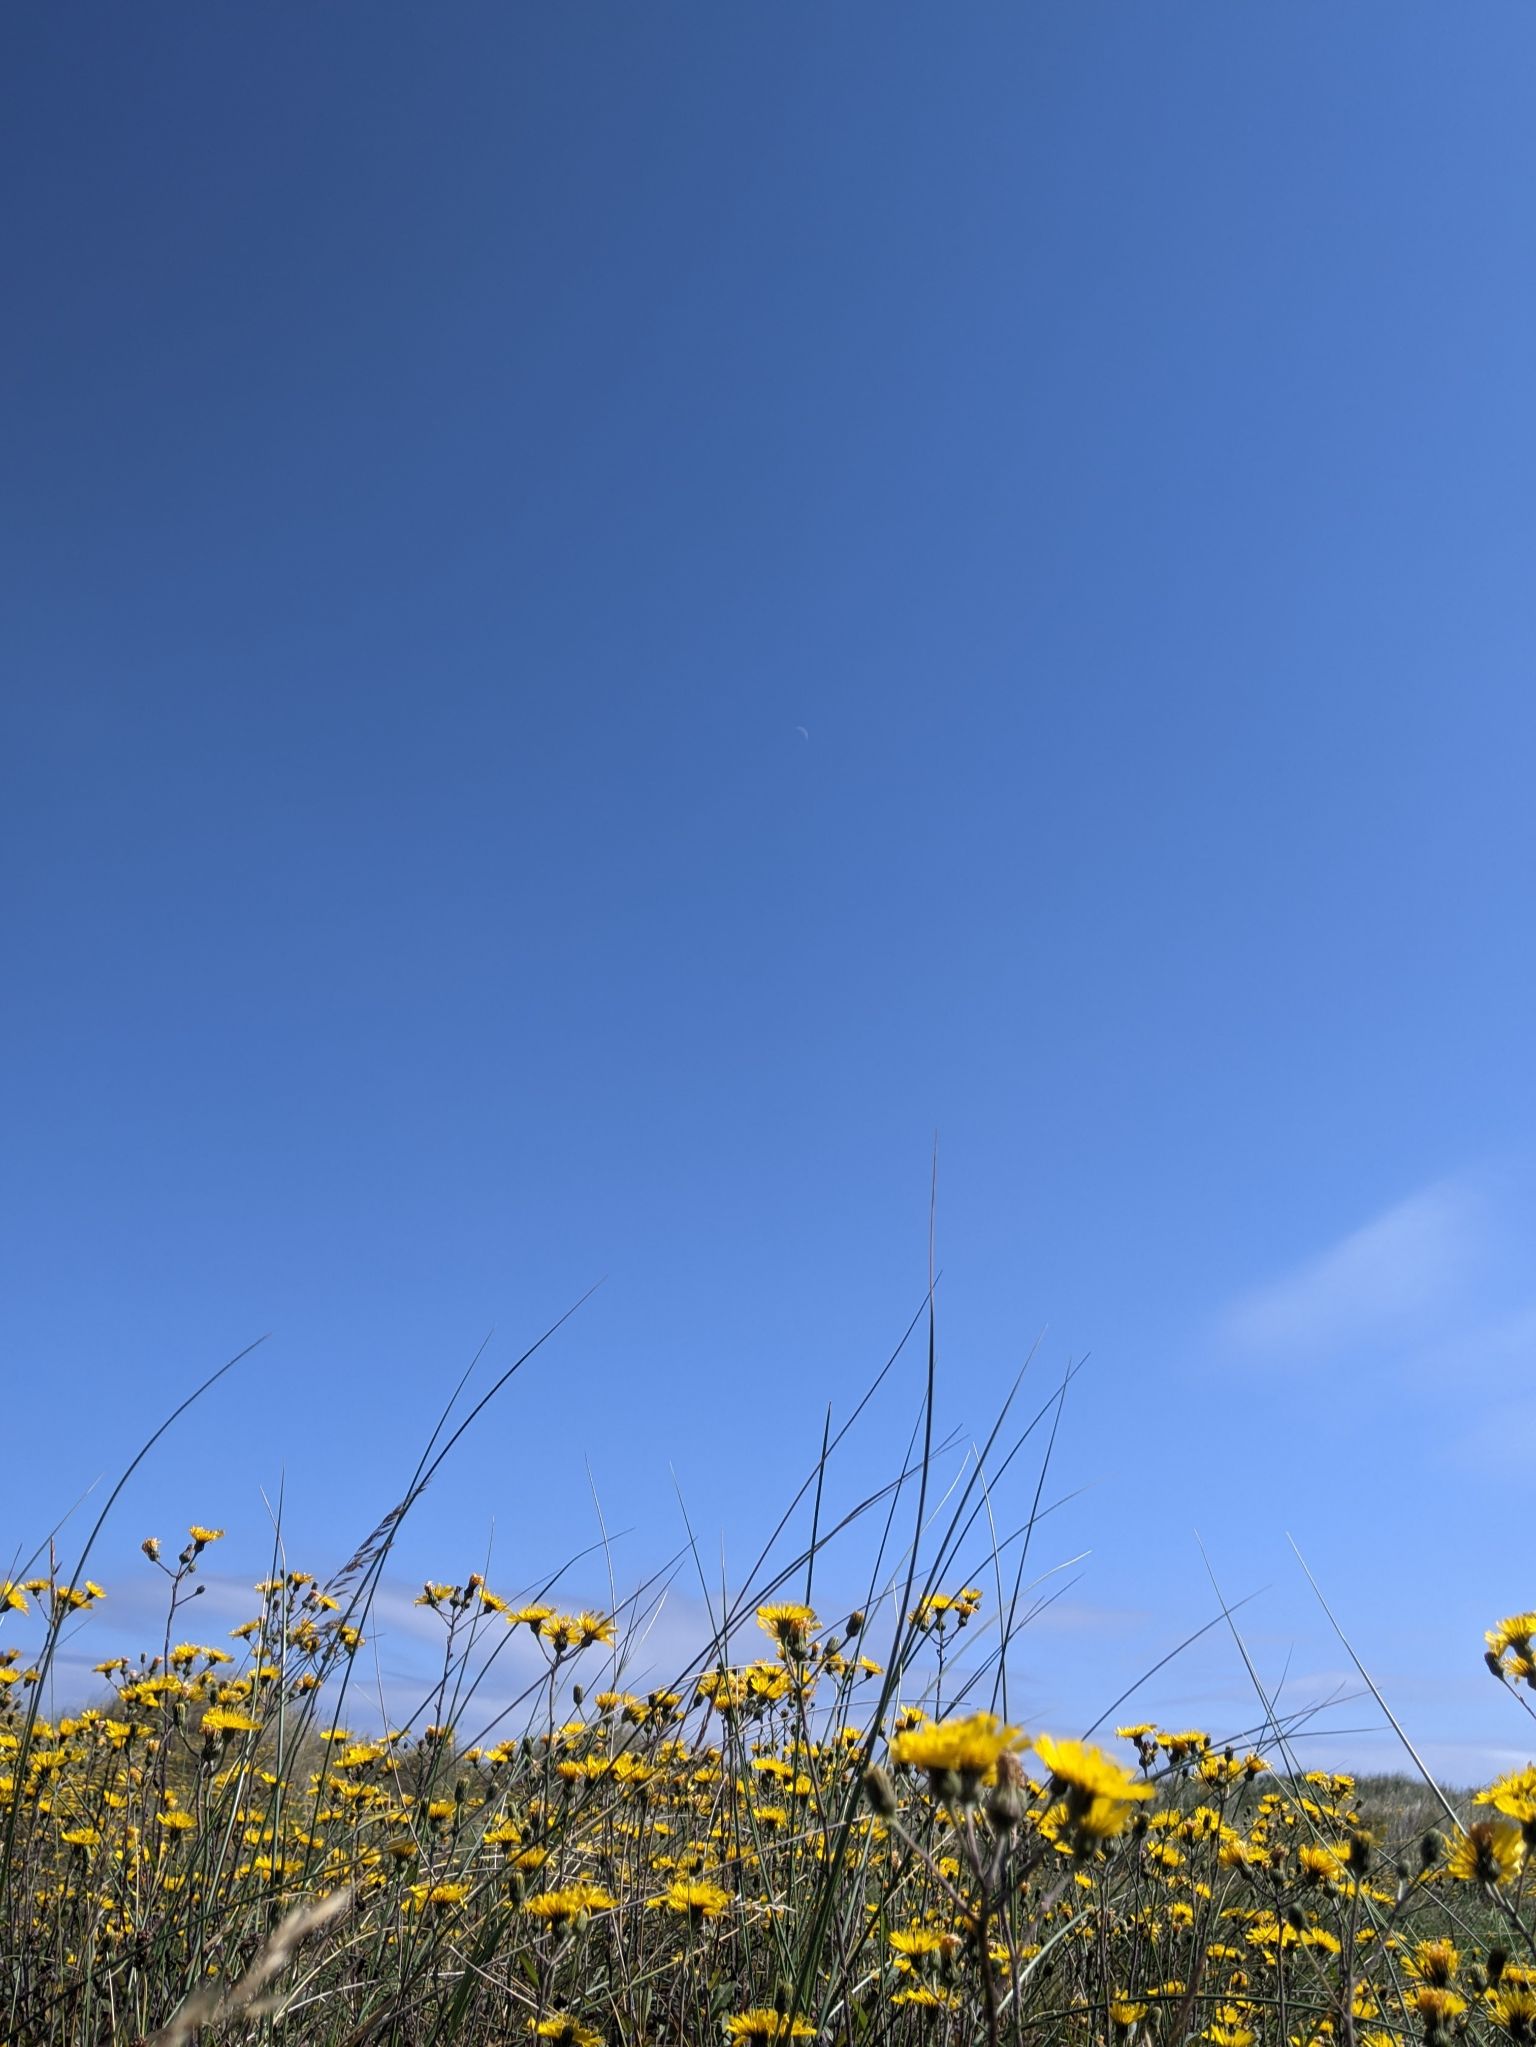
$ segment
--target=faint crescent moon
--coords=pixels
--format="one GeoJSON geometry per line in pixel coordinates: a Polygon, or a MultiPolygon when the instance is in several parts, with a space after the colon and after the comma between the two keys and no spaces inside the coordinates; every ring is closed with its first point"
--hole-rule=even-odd
{"type": "Polygon", "coordinates": [[[795,728],[800,735],[808,741],[809,735],[808,730],[802,725],[797,725],[795,728]]]}

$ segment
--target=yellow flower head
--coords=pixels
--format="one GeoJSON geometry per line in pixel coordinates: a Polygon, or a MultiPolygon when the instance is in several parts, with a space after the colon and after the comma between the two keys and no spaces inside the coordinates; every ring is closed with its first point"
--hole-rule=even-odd
{"type": "Polygon", "coordinates": [[[920,1959],[946,1951],[955,1945],[955,1936],[943,1933],[933,1927],[915,1926],[893,1931],[888,1936],[889,1943],[899,1956],[909,1959],[920,1959]]]}
{"type": "Polygon", "coordinates": [[[1515,2043],[1529,2043],[1536,2038],[1536,1993],[1529,1988],[1500,1986],[1488,1999],[1487,2012],[1491,2021],[1515,2043]]]}
{"type": "Polygon", "coordinates": [[[680,1879],[671,1883],[664,1894],[649,1901],[650,1907],[666,1909],[687,1917],[691,1923],[719,1917],[732,1903],[731,1893],[709,1881],[680,1879]]]}
{"type": "Polygon", "coordinates": [[[615,1638],[615,1626],[612,1620],[601,1614],[584,1611],[575,1615],[548,1613],[537,1624],[537,1633],[560,1654],[587,1647],[595,1643],[612,1643],[615,1638]]]}
{"type": "Polygon", "coordinates": [[[1199,1756],[1210,1748],[1210,1736],[1199,1728],[1172,1732],[1160,1730],[1157,1737],[1157,1742],[1172,1763],[1178,1764],[1199,1756]]]}
{"type": "Polygon", "coordinates": [[[913,1926],[889,1933],[889,1943],[895,1953],[897,1970],[909,1977],[919,1973],[930,1973],[954,1956],[961,1943],[957,1934],[926,1926],[913,1926]]]}
{"type": "Polygon", "coordinates": [[[579,1882],[557,1890],[538,1894],[524,1901],[524,1911],[552,1926],[563,1927],[578,1919],[595,1911],[611,1909],[616,1901],[605,1889],[587,1882],[579,1882]]]}
{"type": "Polygon", "coordinates": [[[1466,1999],[1447,1987],[1421,1982],[1413,1991],[1410,2002],[1417,2016],[1427,2031],[1437,2031],[1468,2008],[1466,1999]]]}
{"type": "Polygon", "coordinates": [[[1321,1845],[1303,1844],[1297,1849],[1297,1860],[1303,1878],[1307,1883],[1328,1885],[1337,1882],[1345,1873],[1346,1863],[1342,1854],[1333,1848],[1321,1845]]]}
{"type": "Polygon", "coordinates": [[[204,1734],[213,1734],[257,1731],[259,1723],[245,1714],[231,1708],[214,1706],[204,1715],[201,1725],[204,1734]]]}
{"type": "Polygon", "coordinates": [[[509,1627],[515,1627],[521,1623],[526,1623],[536,1634],[545,1621],[552,1617],[555,1611],[553,1607],[543,1604],[534,1604],[515,1609],[508,1609],[504,1617],[509,1627]]]}
{"type": "Polygon", "coordinates": [[[1521,1769],[1502,1776],[1486,1789],[1478,1793],[1474,1802],[1491,1806],[1498,1812],[1523,1823],[1536,1820],[1536,1765],[1529,1764],[1521,1769]]]}
{"type": "Polygon", "coordinates": [[[439,1882],[411,1886],[409,1894],[413,1908],[418,1911],[431,1907],[445,1907],[462,1903],[470,1895],[471,1885],[463,1882],[439,1882]]]}
{"type": "Polygon", "coordinates": [[[1090,1796],[1130,1801],[1153,1797],[1153,1788],[1102,1751],[1081,1741],[1041,1735],[1031,1745],[1056,1785],[1085,1793],[1090,1796]]]}
{"type": "Polygon", "coordinates": [[[972,1797],[980,1785],[996,1783],[999,1762],[1025,1743],[1021,1729],[1005,1725],[989,1712],[980,1712],[966,1719],[924,1723],[893,1735],[890,1746],[892,1760],[899,1765],[909,1765],[925,1772],[936,1792],[948,1789],[938,1780],[953,1776],[959,1796],[972,1797]]]}
{"type": "Polygon", "coordinates": [[[1406,1963],[1407,1971],[1416,1981],[1433,1986],[1445,1987],[1457,1973],[1460,1965],[1460,1952],[1449,1938],[1440,1937],[1419,1942],[1412,1956],[1406,1963]]]}
{"type": "Polygon", "coordinates": [[[805,1654],[811,1633],[818,1625],[817,1616],[809,1606],[792,1602],[764,1605],[756,1611],[757,1623],[775,1642],[783,1653],[796,1656],[805,1654]]]}
{"type": "Polygon", "coordinates": [[[557,2047],[603,2047],[603,2037],[601,2033],[583,2024],[572,2015],[564,2013],[553,2013],[541,2019],[529,2018],[528,2023],[529,2031],[538,2039],[557,2043],[557,2047]]]}
{"type": "Polygon", "coordinates": [[[1536,1633],[1536,1612],[1526,1612],[1504,1618],[1495,1629],[1486,1632],[1485,1639],[1491,1652],[1500,1656],[1510,1647],[1529,1653],[1536,1633]]]}
{"type": "Polygon", "coordinates": [[[1461,1881],[1476,1882],[1497,1887],[1511,1883],[1519,1873],[1524,1860],[1525,1846],[1520,1826],[1508,1820],[1474,1822],[1459,1835],[1449,1854],[1446,1867],[1452,1877],[1461,1881]]]}
{"type": "Polygon", "coordinates": [[[952,1619],[957,1626],[965,1626],[980,1606],[983,1596],[979,1588],[969,1587],[956,1594],[937,1592],[924,1595],[908,1614],[908,1622],[921,1632],[942,1631],[952,1619]]]}

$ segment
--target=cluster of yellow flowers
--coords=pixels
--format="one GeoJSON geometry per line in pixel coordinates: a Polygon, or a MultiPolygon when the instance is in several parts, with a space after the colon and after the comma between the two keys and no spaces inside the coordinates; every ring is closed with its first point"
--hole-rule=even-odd
{"type": "MultiPolygon", "coordinates": [[[[488,2042],[514,2031],[579,2047],[645,2040],[769,2042],[843,2037],[843,2025],[890,2043],[1044,2037],[1086,2047],[1200,2041],[1208,2047],[1456,2047],[1478,2035],[1536,2047],[1536,1946],[1523,1889],[1536,1831],[1536,1762],[1498,1777],[1465,1809],[1389,1843],[1349,1777],[1214,1744],[1206,1732],[1139,1722],[1116,1729],[1123,1752],[1015,1726],[991,1712],[901,1706],[880,1664],[854,1651],[868,1624],[862,1611],[825,1628],[807,1603],[763,1603],[756,1618],[774,1653],[749,1663],[709,1662],[672,1688],[622,1690],[625,1645],[612,1615],[502,1599],[479,1577],[425,1584],[417,1603],[443,1616],[452,1660],[486,1629],[524,1628],[545,1653],[549,1676],[526,1728],[464,1740],[457,1723],[474,1682],[446,1681],[419,1727],[349,1730],[326,1707],[364,1639],[346,1597],[295,1569],[259,1584],[260,1611],[232,1631],[233,1649],[167,1634],[159,1654],[99,1662],[104,1701],[55,1720],[42,1714],[37,1660],[0,1648],[0,1822],[8,1842],[0,1942],[18,1984],[17,2038],[66,2041],[47,2017],[104,1969],[132,2004],[130,2035],[152,2032],[200,1955],[245,1943],[277,1914],[329,1896],[374,1956],[380,1983],[479,1985],[488,2042]],[[613,1658],[614,1684],[587,1694],[575,1659],[600,1649],[613,1658]]],[[[0,1617],[52,1627],[101,1603],[102,1587],[49,1576],[0,1586],[0,1617]]],[[[341,1947],[307,1966],[312,1995],[332,2000],[336,2032],[362,2036],[383,1993],[348,1967],[341,1947]]],[[[983,1598],[972,1586],[912,1606],[894,1667],[974,1618],[983,1598]]],[[[1520,1615],[1488,1633],[1501,1681],[1528,1680],[1536,1616],[1520,1615]]],[[[216,1529],[194,1526],[172,1566],[142,1545],[170,1581],[172,1619],[216,1529]]]]}

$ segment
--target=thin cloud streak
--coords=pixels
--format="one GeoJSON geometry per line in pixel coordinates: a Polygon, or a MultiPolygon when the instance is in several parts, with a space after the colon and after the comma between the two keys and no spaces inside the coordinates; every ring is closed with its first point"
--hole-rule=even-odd
{"type": "Polygon", "coordinates": [[[1295,1365],[1330,1357],[1346,1344],[1399,1333],[1447,1306],[1479,1264],[1484,1250],[1484,1203],[1467,1183],[1449,1182],[1428,1187],[1378,1216],[1293,1272],[1238,1299],[1223,1319],[1226,1340],[1252,1351],[1283,1352],[1295,1365]]]}

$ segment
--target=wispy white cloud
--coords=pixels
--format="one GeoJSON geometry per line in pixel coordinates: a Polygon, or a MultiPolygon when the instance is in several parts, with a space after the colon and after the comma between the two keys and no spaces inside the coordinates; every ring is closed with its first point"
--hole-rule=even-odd
{"type": "Polygon", "coordinates": [[[1377,1216],[1298,1268],[1236,1300],[1222,1320],[1225,1340],[1255,1352],[1283,1353],[1291,1364],[1322,1361],[1349,1344],[1387,1336],[1399,1337],[1447,1308],[1478,1270],[1487,1249],[1487,1206],[1479,1189],[1465,1180],[1432,1185],[1377,1216]]]}
{"type": "MultiPolygon", "coordinates": [[[[1535,1330],[1520,1351],[1508,1353],[1502,1371],[1484,1369],[1476,1400],[1463,1403],[1452,1412],[1453,1427],[1444,1444],[1452,1463],[1465,1472],[1518,1479],[1528,1472],[1532,1451],[1536,1446],[1536,1391],[1530,1391],[1536,1371],[1536,1334],[1535,1330]]],[[[1461,1361],[1463,1387],[1487,1355],[1476,1342],[1468,1347],[1473,1366],[1470,1372],[1466,1356],[1461,1361]]]]}
{"type": "Polygon", "coordinates": [[[1524,1304],[1476,1316],[1457,1317],[1455,1325],[1438,1336],[1416,1359],[1417,1375],[1427,1380],[1514,1394],[1535,1402],[1529,1391],[1536,1362],[1536,1304],[1524,1304]]]}

